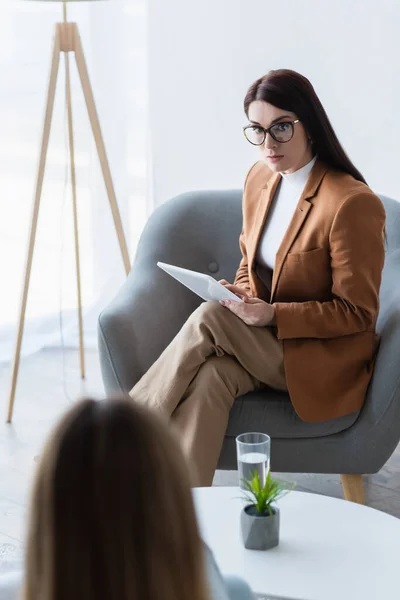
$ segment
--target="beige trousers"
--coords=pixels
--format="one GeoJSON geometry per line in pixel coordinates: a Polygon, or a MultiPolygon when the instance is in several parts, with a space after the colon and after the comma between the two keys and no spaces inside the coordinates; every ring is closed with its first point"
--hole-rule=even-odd
{"type": "Polygon", "coordinates": [[[226,308],[215,302],[207,302],[202,304],[189,318],[169,345],[131,391],[130,395],[135,401],[152,409],[160,411],[171,420],[176,429],[191,470],[193,486],[211,486],[228,422],[229,412],[236,397],[266,385],[286,391],[282,346],[269,327],[250,327],[226,308]]]}

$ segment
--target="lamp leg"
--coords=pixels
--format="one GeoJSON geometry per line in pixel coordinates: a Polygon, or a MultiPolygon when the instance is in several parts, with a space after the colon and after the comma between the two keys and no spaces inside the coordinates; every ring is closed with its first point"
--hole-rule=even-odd
{"type": "Polygon", "coordinates": [[[77,27],[75,24],[74,39],[75,57],[90,120],[94,138],[96,145],[105,184],[119,244],[126,273],[128,276],[131,266],[130,259],[118,206],[111,174],[96,108],[82,47],[77,27]]]}
{"type": "Polygon", "coordinates": [[[74,146],[73,123],[72,112],[71,89],[70,80],[69,57],[68,51],[64,51],[65,60],[66,82],[66,94],[68,118],[69,146],[71,173],[72,195],[75,250],[77,285],[78,307],[79,335],[80,360],[81,378],[85,379],[85,361],[84,350],[83,327],[82,304],[81,288],[80,265],[79,237],[78,224],[77,196],[76,193],[76,176],[74,154],[74,146]]]}
{"type": "Polygon", "coordinates": [[[18,374],[27,301],[37,226],[46,161],[52,118],[59,63],[60,49],[60,35],[58,25],[55,31],[50,75],[41,146],[38,168],[32,215],[31,220],[29,242],[26,261],[23,290],[21,300],[19,322],[13,364],[11,387],[9,399],[7,418],[7,423],[11,423],[12,418],[18,374]]]}

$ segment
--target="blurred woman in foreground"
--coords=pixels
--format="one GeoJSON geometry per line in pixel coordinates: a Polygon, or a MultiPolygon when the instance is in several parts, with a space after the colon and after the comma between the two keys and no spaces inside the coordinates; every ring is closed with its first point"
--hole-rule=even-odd
{"type": "Polygon", "coordinates": [[[62,418],[45,446],[34,484],[26,552],[26,567],[23,585],[22,600],[207,600],[233,598],[247,600],[253,596],[242,580],[223,581],[211,553],[201,540],[195,515],[187,468],[178,445],[161,421],[144,409],[124,399],[98,402],[88,399],[77,404],[62,418]]]}

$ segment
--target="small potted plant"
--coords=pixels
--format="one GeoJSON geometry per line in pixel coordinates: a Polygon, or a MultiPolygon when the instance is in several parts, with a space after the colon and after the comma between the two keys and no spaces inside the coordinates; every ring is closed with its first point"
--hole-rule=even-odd
{"type": "Polygon", "coordinates": [[[241,513],[241,528],[243,541],[245,548],[256,550],[266,550],[279,545],[279,529],[280,515],[279,510],[275,504],[277,501],[292,490],[294,486],[289,487],[284,483],[272,478],[269,470],[267,474],[264,486],[261,485],[259,474],[256,470],[251,479],[243,479],[242,481],[246,491],[244,499],[249,502],[243,509],[241,513]]]}

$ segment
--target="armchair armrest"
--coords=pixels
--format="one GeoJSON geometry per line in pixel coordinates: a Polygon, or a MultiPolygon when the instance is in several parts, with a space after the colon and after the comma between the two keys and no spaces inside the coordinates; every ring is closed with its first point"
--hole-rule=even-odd
{"type": "Polygon", "coordinates": [[[159,356],[176,334],[191,313],[202,302],[199,298],[156,266],[155,260],[136,261],[125,283],[109,306],[100,314],[98,326],[99,351],[104,383],[107,393],[128,392],[159,356]]]}

